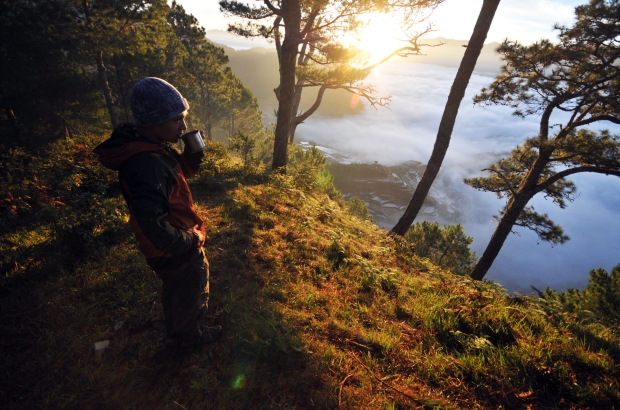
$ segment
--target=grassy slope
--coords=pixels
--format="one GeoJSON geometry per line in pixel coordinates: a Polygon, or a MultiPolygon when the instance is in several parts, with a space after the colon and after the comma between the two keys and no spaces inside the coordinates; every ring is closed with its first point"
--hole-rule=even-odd
{"type": "MultiPolygon", "coordinates": [[[[536,299],[510,296],[489,282],[476,282],[444,272],[411,254],[406,245],[370,223],[349,215],[343,203],[319,192],[302,192],[285,177],[247,184],[230,172],[214,178],[205,174],[192,182],[195,201],[210,230],[207,245],[213,279],[209,322],[224,325],[223,339],[199,352],[168,352],[157,345],[163,337],[158,280],[145,265],[127,229],[117,229],[105,246],[58,242],[57,253],[79,248],[85,255],[72,263],[48,248],[40,264],[33,260],[4,273],[1,278],[0,408],[160,408],[164,409],[357,408],[611,408],[619,405],[620,347],[617,332],[594,325],[581,325],[562,313],[550,314],[536,299]],[[110,346],[102,355],[94,355],[90,349],[94,342],[110,339],[110,346]],[[114,324],[124,321],[122,328],[114,332],[114,324]]],[[[3,236],[4,251],[26,254],[37,244],[25,228],[3,236]]],[[[101,208],[118,210],[117,224],[125,218],[122,200],[115,192],[101,198],[101,208]]]]}

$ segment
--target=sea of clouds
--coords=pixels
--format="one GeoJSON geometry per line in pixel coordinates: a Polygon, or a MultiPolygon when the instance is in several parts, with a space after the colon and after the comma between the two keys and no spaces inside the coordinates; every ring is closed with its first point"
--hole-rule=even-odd
{"type": "MultiPolygon", "coordinates": [[[[345,154],[355,162],[394,165],[410,160],[426,163],[432,151],[438,126],[449,91],[456,73],[455,68],[410,62],[384,64],[368,78],[379,94],[393,96],[389,108],[374,109],[367,104],[361,114],[342,118],[311,117],[297,129],[296,141],[311,142],[345,154]]],[[[532,286],[542,290],[548,287],[561,291],[570,288],[586,287],[589,270],[602,267],[608,270],[620,262],[620,178],[593,174],[579,174],[573,177],[578,189],[578,197],[563,210],[541,197],[536,197],[529,203],[539,212],[547,213],[572,238],[567,244],[555,246],[539,241],[533,232],[517,228],[517,234],[509,236],[486,278],[502,283],[507,290],[523,293],[532,293],[532,286]]],[[[496,226],[492,218],[505,203],[493,194],[477,191],[462,182],[463,178],[483,175],[482,169],[508,154],[513,148],[538,132],[538,117],[519,118],[511,115],[510,108],[500,106],[482,107],[473,105],[472,96],[493,81],[491,77],[474,75],[471,79],[456,122],[450,147],[438,178],[445,185],[458,190],[466,196],[469,210],[462,223],[467,234],[475,238],[471,248],[480,256],[496,226]]],[[[620,128],[605,123],[605,127],[620,135],[620,128]]],[[[562,117],[552,118],[551,124],[562,122],[562,117]]]]}

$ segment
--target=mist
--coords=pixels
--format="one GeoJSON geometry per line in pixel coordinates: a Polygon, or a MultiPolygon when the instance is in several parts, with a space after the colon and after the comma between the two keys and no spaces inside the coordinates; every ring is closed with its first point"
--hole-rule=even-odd
{"type": "MultiPolygon", "coordinates": [[[[298,128],[296,138],[299,142],[314,144],[339,153],[340,161],[394,165],[411,160],[428,163],[447,96],[457,68],[408,62],[385,64],[366,80],[375,87],[379,95],[392,95],[390,108],[374,108],[366,104],[359,114],[338,118],[313,116],[298,128]]],[[[517,234],[509,236],[486,278],[498,282],[511,292],[532,293],[532,286],[543,291],[547,287],[560,291],[586,287],[589,270],[603,267],[608,270],[620,262],[620,219],[617,214],[620,204],[620,179],[616,177],[590,174],[577,174],[574,178],[578,191],[576,200],[563,209],[538,195],[528,204],[540,212],[547,213],[572,238],[566,244],[554,246],[539,241],[536,234],[522,228],[515,228],[517,234]]],[[[463,220],[454,221],[463,225],[467,234],[475,239],[471,248],[480,256],[484,250],[496,225],[493,219],[505,202],[493,194],[477,191],[462,182],[463,178],[485,175],[481,170],[503,157],[528,137],[537,135],[539,117],[517,118],[508,107],[487,107],[473,106],[472,97],[493,80],[491,76],[473,75],[458,115],[449,149],[434,187],[438,189],[457,189],[466,199],[463,220]]],[[[604,124],[599,126],[620,134],[620,127],[604,124]]],[[[551,124],[563,122],[561,117],[554,117],[551,124]]]]}

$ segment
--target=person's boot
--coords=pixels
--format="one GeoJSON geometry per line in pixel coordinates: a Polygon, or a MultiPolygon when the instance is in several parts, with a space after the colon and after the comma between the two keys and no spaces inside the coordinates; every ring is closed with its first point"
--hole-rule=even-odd
{"type": "Polygon", "coordinates": [[[192,348],[204,346],[213,342],[218,339],[222,331],[222,326],[215,326],[211,327],[204,325],[200,325],[198,331],[195,336],[188,340],[184,340],[179,338],[168,338],[166,341],[166,348],[192,348]]]}
{"type": "Polygon", "coordinates": [[[210,327],[205,325],[200,325],[200,335],[198,340],[195,344],[195,346],[203,346],[211,343],[217,340],[220,336],[222,331],[222,327],[218,325],[219,326],[214,326],[210,327]]]}

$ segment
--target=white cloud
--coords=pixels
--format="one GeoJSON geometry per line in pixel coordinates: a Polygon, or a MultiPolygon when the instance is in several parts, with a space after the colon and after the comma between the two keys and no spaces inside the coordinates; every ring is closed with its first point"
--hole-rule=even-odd
{"type": "MultiPolygon", "coordinates": [[[[531,284],[542,290],[548,286],[558,290],[586,285],[589,270],[602,267],[608,270],[619,263],[620,221],[616,213],[620,206],[620,178],[588,174],[573,177],[580,193],[579,197],[564,210],[538,196],[531,203],[538,211],[548,213],[553,220],[563,226],[571,240],[566,244],[553,247],[547,243],[539,243],[534,233],[518,229],[519,235],[510,235],[489,273],[488,278],[500,282],[510,290],[529,293],[531,284]]],[[[393,101],[389,110],[367,108],[359,115],[342,118],[323,118],[315,115],[298,128],[297,140],[314,142],[351,155],[359,162],[378,162],[390,166],[410,159],[426,163],[431,154],[440,118],[456,69],[415,63],[389,64],[368,79],[381,94],[393,94],[393,101]]],[[[504,204],[493,194],[480,192],[462,183],[462,178],[481,175],[480,170],[507,154],[527,137],[538,132],[538,118],[532,117],[524,120],[511,115],[511,110],[505,107],[474,107],[471,98],[480,89],[491,82],[493,78],[474,75],[460,109],[450,146],[439,179],[467,197],[466,219],[462,221],[468,235],[475,237],[473,249],[481,255],[495,227],[492,217],[504,204]]]]}

